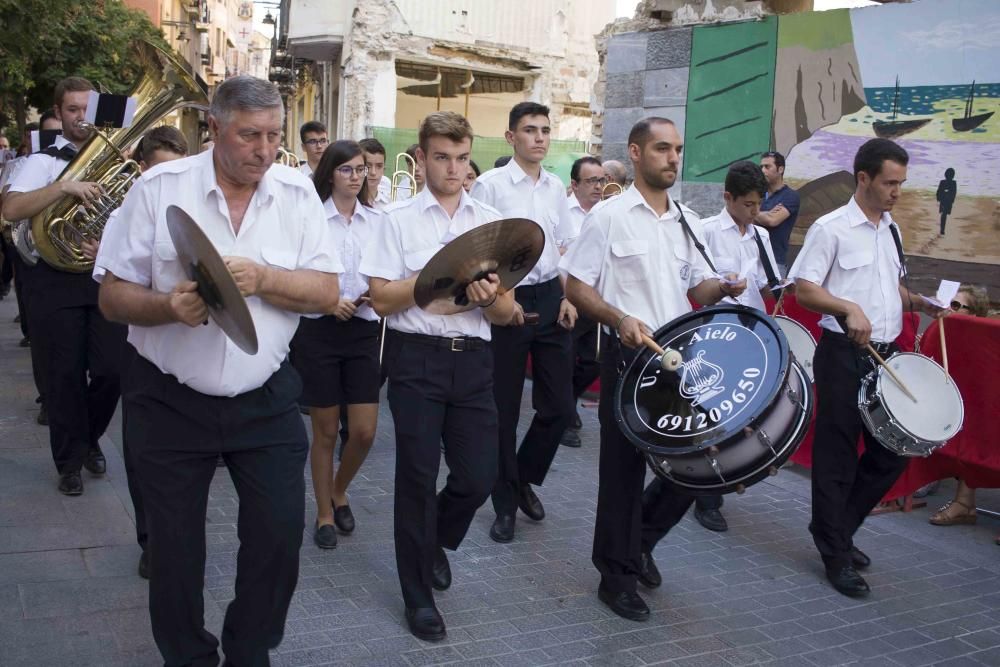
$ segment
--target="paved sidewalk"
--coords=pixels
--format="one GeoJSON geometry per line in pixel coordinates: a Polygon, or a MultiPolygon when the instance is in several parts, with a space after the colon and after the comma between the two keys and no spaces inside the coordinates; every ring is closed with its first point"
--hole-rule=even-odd
{"type": "MultiPolygon", "coordinates": [[[[359,527],[332,552],[314,548],[308,528],[301,556],[301,575],[282,646],[272,656],[273,665],[563,665],[745,665],[761,663],[777,665],[1000,665],[1000,547],[993,544],[1000,522],[982,516],[977,527],[929,527],[926,516],[949,497],[953,486],[946,484],[925,509],[876,517],[868,522],[856,541],[875,561],[867,577],[874,590],[868,601],[854,601],[836,594],[824,579],[806,527],[809,513],[809,479],[800,469],[785,470],[724,503],[731,531],[711,534],[687,517],[655,553],[666,580],[660,590],[643,592],[654,613],[644,625],[617,618],[596,601],[597,575],[589,560],[596,498],[597,411],[586,408],[583,449],[561,449],[545,486],[539,492],[549,517],[538,525],[519,516],[517,541],[507,545],[494,544],[486,535],[493,517],[489,503],[479,513],[462,548],[451,557],[455,584],[436,598],[448,624],[448,641],[434,645],[415,640],[405,629],[392,545],[393,436],[388,410],[383,407],[377,442],[350,495],[359,527]]],[[[36,410],[27,350],[19,348],[13,299],[0,301],[0,666],[94,665],[103,667],[161,665],[149,628],[145,582],[136,575],[138,552],[120,452],[120,425],[116,420],[104,442],[109,471],[102,479],[84,473],[85,495],[71,499],[58,494],[45,429],[34,424],[36,410]]],[[[218,635],[225,606],[232,597],[236,548],[236,498],[224,468],[214,480],[207,524],[209,551],[205,591],[207,627],[218,635]]],[[[1000,510],[1000,492],[980,492],[980,505],[1000,510]]],[[[312,525],[315,509],[308,498],[306,525],[312,525]]]]}

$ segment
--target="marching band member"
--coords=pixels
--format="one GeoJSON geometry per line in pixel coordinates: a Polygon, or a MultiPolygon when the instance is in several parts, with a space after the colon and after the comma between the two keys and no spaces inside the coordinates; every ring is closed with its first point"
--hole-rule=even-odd
{"type": "Polygon", "coordinates": [[[309,444],[296,402],[302,387],[297,373],[285,359],[301,313],[332,313],[340,296],[336,273],[342,272],[320,199],[309,180],[294,169],[274,164],[283,127],[283,102],[275,85],[246,75],[229,78],[216,89],[208,114],[214,145],[208,152],[160,165],[144,174],[127,195],[119,216],[123,223],[106,230],[99,267],[106,272],[101,287],[100,306],[110,319],[130,324],[129,339],[138,352],[129,377],[128,439],[135,456],[149,533],[150,617],[154,639],[168,665],[217,664],[218,640],[204,628],[203,600],[206,548],[205,523],[210,483],[221,451],[239,497],[238,533],[240,541],[234,598],[226,610],[221,645],[230,665],[263,665],[282,638],[287,611],[297,581],[304,512],[304,466],[309,444]],[[165,214],[171,203],[187,211],[221,252],[252,314],[260,345],[257,355],[242,353],[214,322],[204,325],[209,313],[195,282],[189,281],[167,229],[165,214]]]}
{"type": "Polygon", "coordinates": [[[745,283],[727,284],[718,280],[679,222],[683,219],[693,222],[692,233],[701,236],[695,213],[671,200],[666,191],[676,181],[683,141],[671,120],[652,116],[635,123],[628,138],[628,151],[634,167],[635,181],[627,191],[595,206],[584,223],[581,234],[561,261],[560,268],[568,272],[567,294],[583,313],[611,331],[609,349],[602,353],[601,368],[599,489],[592,561],[601,574],[598,596],[617,615],[641,622],[649,617],[649,610],[635,588],[644,566],[641,557],[642,531],[675,525],[694,499],[667,489],[652,503],[643,502],[645,460],[617,426],[612,406],[619,373],[642,346],[641,334],[648,334],[691,309],[688,298],[705,305],[742,293],[745,283]]]}
{"type": "Polygon", "coordinates": [[[865,597],[871,589],[857,570],[869,566],[871,561],[852,541],[858,527],[904,470],[907,461],[879,444],[864,426],[858,408],[858,393],[862,379],[876,364],[864,346],[869,343],[884,359],[898,350],[894,342],[901,331],[903,309],[940,317],[946,314],[899,282],[906,269],[898,227],[890,215],[907,175],[908,153],[889,139],[875,138],[862,145],[854,158],[855,192],[849,203],[822,217],[812,224],[790,274],[795,283],[798,303],[823,315],[820,325],[823,330],[813,361],[818,404],[813,448],[811,533],[825,566],[827,578],[837,591],[851,597],[865,597]],[[859,435],[864,437],[865,451],[859,460],[856,449],[859,435]]]}
{"type": "MultiPolygon", "coordinates": [[[[98,286],[87,273],[73,273],[55,269],[41,259],[31,270],[28,314],[33,358],[39,354],[39,367],[44,375],[44,403],[48,413],[50,443],[59,478],[58,490],[65,495],[80,495],[84,491],[80,471],[83,467],[96,476],[106,472],[106,460],[98,444],[117,407],[120,389],[118,365],[125,336],[125,328],[105,320],[98,308],[98,286]]],[[[62,124],[62,134],[48,150],[27,157],[5,197],[4,216],[11,221],[31,218],[65,197],[73,197],[88,205],[95,204],[102,191],[100,183],[59,180],[60,174],[75,154],[91,137],[91,131],[79,126],[85,117],[89,94],[94,88],[86,79],[71,77],[61,80],[55,90],[55,114],[62,124]]]]}
{"type": "Polygon", "coordinates": [[[390,205],[363,256],[360,272],[368,277],[375,310],[389,319],[385,355],[389,379],[388,397],[396,433],[394,536],[397,565],[410,631],[421,640],[441,640],[446,634],[444,621],[436,608],[432,589],[445,590],[451,585],[451,571],[444,549],[455,550],[461,543],[476,512],[491,491],[497,475],[497,408],[494,400],[490,325],[508,323],[514,311],[513,293],[498,294],[496,274],[470,284],[465,292],[474,309],[453,315],[433,315],[414,305],[414,286],[422,268],[437,251],[457,235],[502,217],[497,211],[471,198],[462,188],[470,157],[473,133],[466,119],[454,112],[434,112],[421,121],[416,156],[428,186],[413,197],[390,205]],[[435,494],[442,442],[449,473],[445,487],[435,494]]]}
{"type": "Polygon", "coordinates": [[[377,422],[380,385],[378,351],[379,319],[369,304],[367,280],[357,272],[363,252],[381,218],[380,213],[364,204],[369,200],[367,170],[361,147],[354,141],[339,140],[329,146],[320,161],[313,177],[317,193],[323,202],[333,241],[345,268],[339,277],[340,299],[333,313],[316,319],[303,317],[291,344],[291,362],[303,379],[303,392],[298,403],[310,407],[313,436],[310,458],[317,513],[314,541],[321,548],[334,548],[337,544],[337,530],[349,535],[355,529],[355,519],[348,502],[347,489],[367,456],[374,439],[377,422]],[[349,433],[341,462],[334,475],[334,453],[338,437],[342,404],[348,412],[349,433]]]}
{"type": "Polygon", "coordinates": [[[500,211],[504,217],[523,217],[537,222],[545,233],[545,246],[540,260],[515,290],[517,304],[512,324],[493,327],[494,387],[499,418],[500,472],[492,498],[497,517],[489,533],[496,542],[509,542],[514,538],[515,514],[518,508],[536,522],[543,519],[546,511],[530,485],[542,485],[563,434],[572,421],[574,410],[572,395],[572,329],[578,316],[575,307],[566,300],[558,270],[560,242],[573,236],[564,187],[560,179],[541,167],[550,143],[549,108],[532,102],[521,102],[511,109],[505,137],[514,150],[514,158],[503,167],[482,174],[472,189],[472,196],[500,211]],[[516,430],[520,414],[528,354],[532,359],[534,417],[518,451],[516,430]],[[536,325],[525,326],[524,312],[537,312],[540,318],[536,325]]]}

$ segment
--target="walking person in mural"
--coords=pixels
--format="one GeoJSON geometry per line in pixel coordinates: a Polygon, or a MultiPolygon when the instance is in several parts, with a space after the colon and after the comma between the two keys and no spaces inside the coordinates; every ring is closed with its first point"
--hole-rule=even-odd
{"type": "Polygon", "coordinates": [[[945,235],[945,230],[947,218],[951,213],[953,205],[957,195],[957,182],[955,179],[955,170],[949,166],[944,173],[945,178],[940,181],[936,193],[936,199],[939,203],[940,221],[940,236],[945,235]]]}

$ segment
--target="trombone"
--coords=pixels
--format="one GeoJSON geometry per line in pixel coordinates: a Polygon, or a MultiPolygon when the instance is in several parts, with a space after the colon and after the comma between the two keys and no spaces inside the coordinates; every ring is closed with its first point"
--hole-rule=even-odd
{"type": "Polygon", "coordinates": [[[404,187],[403,189],[410,189],[410,196],[416,195],[416,165],[415,160],[408,154],[403,152],[396,155],[395,161],[394,170],[391,176],[390,197],[391,201],[396,202],[403,179],[408,179],[411,184],[409,188],[404,187]],[[401,159],[403,162],[402,167],[400,163],[401,159]]]}
{"type": "Polygon", "coordinates": [[[605,200],[622,193],[624,189],[622,185],[614,181],[610,181],[602,188],[601,199],[605,200]]]}

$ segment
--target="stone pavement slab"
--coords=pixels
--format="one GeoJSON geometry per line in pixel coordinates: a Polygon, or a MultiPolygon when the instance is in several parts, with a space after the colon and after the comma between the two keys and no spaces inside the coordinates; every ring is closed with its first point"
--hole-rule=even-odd
{"type": "MultiPolygon", "coordinates": [[[[271,656],[275,667],[322,665],[644,665],[655,664],[725,666],[758,665],[999,665],[1000,657],[1000,548],[992,544],[1000,522],[983,516],[977,526],[938,528],[927,525],[927,516],[952,494],[948,481],[923,510],[877,516],[867,521],[856,541],[875,561],[866,575],[874,590],[870,598],[859,601],[841,597],[827,584],[808,533],[809,489],[808,472],[793,467],[737,496],[726,496],[727,533],[709,533],[687,517],[654,552],[664,577],[663,587],[642,593],[654,612],[648,623],[637,624],[612,615],[596,599],[597,574],[589,560],[596,499],[597,430],[596,409],[583,408],[583,448],[561,449],[539,495],[547,509],[547,519],[539,524],[518,516],[517,541],[501,546],[487,537],[493,517],[489,503],[480,510],[460,551],[450,555],[455,583],[436,598],[448,624],[448,640],[436,645],[415,640],[405,629],[392,543],[393,441],[391,420],[384,402],[375,446],[350,493],[359,528],[333,551],[315,549],[308,528],[301,554],[300,580],[289,614],[284,642],[271,656]]],[[[133,514],[126,487],[117,418],[103,442],[110,472],[100,479],[84,473],[85,493],[76,499],[58,495],[45,429],[34,424],[36,410],[27,350],[18,347],[12,300],[0,300],[0,666],[66,665],[138,666],[163,664],[150,635],[145,582],[137,577],[133,514]]],[[[237,497],[225,469],[219,469],[213,482],[206,527],[208,546],[205,586],[206,625],[218,635],[235,574],[237,497]]],[[[1000,493],[982,490],[979,504],[1000,509],[1000,493]]],[[[306,525],[311,527],[316,509],[308,491],[306,525]]],[[[530,418],[530,392],[526,392],[522,430],[530,418]]]]}

